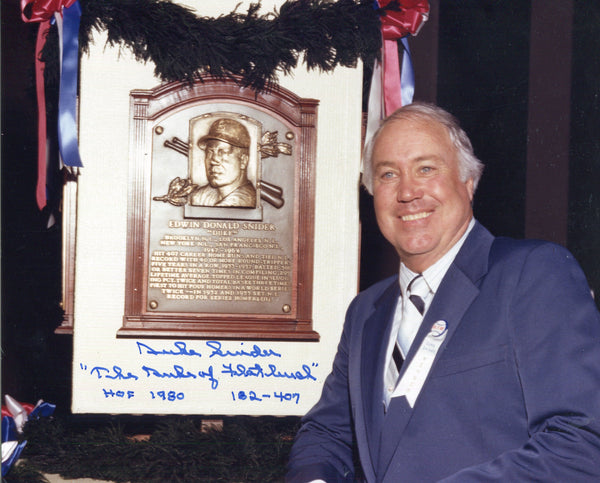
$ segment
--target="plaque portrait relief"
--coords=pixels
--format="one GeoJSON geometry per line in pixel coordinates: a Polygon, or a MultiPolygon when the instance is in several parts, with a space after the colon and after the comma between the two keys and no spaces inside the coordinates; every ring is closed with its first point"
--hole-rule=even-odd
{"type": "Polygon", "coordinates": [[[317,100],[300,98],[283,88],[261,93],[241,87],[232,80],[205,79],[195,84],[171,83],[149,90],[136,90],[131,93],[131,131],[127,262],[125,311],[119,337],[173,337],[292,340],[318,340],[318,334],[312,330],[312,298],[314,211],[314,171],[316,136],[317,100]]]}
{"type": "MultiPolygon", "coordinates": [[[[224,206],[233,207],[256,208],[257,200],[255,184],[248,177],[250,150],[252,142],[249,132],[243,123],[238,120],[226,117],[220,117],[211,123],[206,134],[198,138],[192,135],[193,142],[202,152],[203,156],[192,156],[190,161],[191,175],[192,182],[199,177],[199,173],[203,171],[206,176],[206,183],[198,188],[191,196],[190,204],[194,206],[224,206]]],[[[256,180],[257,170],[255,165],[251,172],[256,180]]]]}

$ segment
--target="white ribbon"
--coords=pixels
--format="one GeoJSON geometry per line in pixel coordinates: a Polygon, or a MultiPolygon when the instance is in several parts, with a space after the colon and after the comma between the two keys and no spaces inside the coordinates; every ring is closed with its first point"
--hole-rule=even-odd
{"type": "Polygon", "coordinates": [[[422,342],[417,352],[413,358],[398,384],[392,396],[392,397],[405,396],[412,409],[430,371],[437,353],[447,335],[447,323],[443,319],[434,323],[429,333],[422,342]]]}

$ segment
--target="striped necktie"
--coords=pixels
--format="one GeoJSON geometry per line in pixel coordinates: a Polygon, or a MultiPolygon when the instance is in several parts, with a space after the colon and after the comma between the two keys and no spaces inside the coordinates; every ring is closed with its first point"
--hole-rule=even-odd
{"type": "Polygon", "coordinates": [[[409,284],[406,291],[406,299],[402,300],[402,314],[399,328],[394,345],[392,353],[384,379],[384,398],[386,402],[386,406],[397,384],[400,371],[404,360],[402,356],[402,350],[406,355],[421,323],[425,308],[425,304],[423,298],[430,291],[422,275],[417,275],[409,284]]]}

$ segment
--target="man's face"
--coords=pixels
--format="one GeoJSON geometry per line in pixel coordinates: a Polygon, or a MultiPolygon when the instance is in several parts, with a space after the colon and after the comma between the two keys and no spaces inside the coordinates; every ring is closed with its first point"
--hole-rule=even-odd
{"type": "Polygon", "coordinates": [[[248,159],[247,155],[242,149],[219,140],[210,140],[206,142],[205,155],[205,165],[208,182],[211,186],[216,188],[229,185],[244,178],[248,159]]]}
{"type": "Polygon", "coordinates": [[[437,123],[408,120],[396,120],[388,123],[381,131],[375,142],[372,158],[374,177],[374,206],[378,224],[383,235],[396,249],[405,265],[413,271],[422,272],[442,257],[460,238],[466,230],[472,216],[473,180],[461,181],[455,149],[445,128],[437,123]]]}

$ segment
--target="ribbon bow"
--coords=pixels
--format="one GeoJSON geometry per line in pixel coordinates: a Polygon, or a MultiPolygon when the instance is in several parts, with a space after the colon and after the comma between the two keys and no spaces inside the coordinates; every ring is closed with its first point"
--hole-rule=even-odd
{"type": "Polygon", "coordinates": [[[30,419],[36,419],[41,416],[46,417],[51,416],[54,412],[56,405],[39,400],[35,406],[28,403],[21,403],[17,401],[9,395],[5,395],[5,399],[6,405],[2,405],[1,411],[2,415],[2,478],[8,473],[13,465],[19,458],[28,441],[25,440],[19,441],[19,434],[23,433],[23,429],[26,423],[30,419]]]}
{"type": "Polygon", "coordinates": [[[429,11],[429,5],[427,0],[403,0],[399,2],[396,0],[379,0],[380,7],[384,10],[384,14],[381,19],[383,37],[387,40],[395,40],[410,35],[416,36],[428,17],[429,11]]]}
{"type": "Polygon", "coordinates": [[[46,143],[46,108],[44,90],[44,63],[39,59],[46,40],[46,36],[52,20],[56,21],[59,32],[59,38],[61,42],[61,74],[59,98],[59,108],[58,139],[61,158],[65,165],[73,167],[82,167],[78,148],[76,118],[76,105],[78,70],[78,57],[79,53],[78,38],[81,9],[77,0],[21,0],[21,9],[23,22],[40,22],[36,45],[36,86],[38,106],[38,178],[36,192],[36,198],[38,206],[41,210],[46,204],[46,172],[47,168],[46,143]]]}
{"type": "Polygon", "coordinates": [[[68,8],[72,6],[77,0],[21,0],[21,4],[22,18],[24,22],[43,22],[51,20],[55,13],[60,13],[63,7],[68,8]]]}

